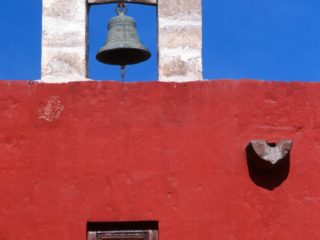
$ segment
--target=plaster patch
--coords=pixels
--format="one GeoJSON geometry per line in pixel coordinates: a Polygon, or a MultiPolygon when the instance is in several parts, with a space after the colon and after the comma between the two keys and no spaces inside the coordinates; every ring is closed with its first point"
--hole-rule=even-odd
{"type": "Polygon", "coordinates": [[[43,119],[50,122],[55,120],[59,118],[64,109],[64,107],[59,97],[57,96],[52,96],[47,102],[47,103],[38,110],[38,117],[39,119],[43,119]]]}

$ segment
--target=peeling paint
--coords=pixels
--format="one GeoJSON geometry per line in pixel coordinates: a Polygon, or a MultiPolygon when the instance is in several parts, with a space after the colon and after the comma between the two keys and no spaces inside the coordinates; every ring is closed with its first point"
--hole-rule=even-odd
{"type": "Polygon", "coordinates": [[[41,119],[51,122],[59,118],[64,109],[64,107],[59,97],[57,96],[52,96],[47,102],[47,103],[38,110],[38,118],[41,119]]]}

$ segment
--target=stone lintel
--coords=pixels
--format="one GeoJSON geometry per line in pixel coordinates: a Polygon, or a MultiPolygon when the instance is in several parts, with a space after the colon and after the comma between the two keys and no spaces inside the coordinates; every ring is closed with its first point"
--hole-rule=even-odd
{"type": "MultiPolygon", "coordinates": [[[[157,5],[157,0],[124,0],[124,2],[129,3],[148,4],[146,5],[157,5]]],[[[119,1],[117,0],[88,0],[88,3],[91,4],[103,4],[112,3],[116,3],[119,1]]]]}

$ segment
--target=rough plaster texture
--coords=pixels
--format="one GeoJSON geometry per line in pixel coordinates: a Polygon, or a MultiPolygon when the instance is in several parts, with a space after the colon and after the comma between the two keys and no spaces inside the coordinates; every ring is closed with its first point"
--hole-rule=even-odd
{"type": "MultiPolygon", "coordinates": [[[[43,0],[43,32],[42,55],[42,81],[47,82],[62,82],[79,81],[87,78],[87,3],[95,4],[104,3],[109,3],[115,1],[103,0],[72,0],[67,1],[61,0],[43,0]]],[[[184,82],[198,80],[202,80],[202,23],[201,0],[176,1],[164,0],[154,1],[156,0],[128,0],[127,2],[131,2],[155,5],[157,3],[158,11],[158,47],[159,61],[158,65],[159,77],[159,81],[176,82],[184,82]]]]}
{"type": "Polygon", "coordinates": [[[42,44],[42,82],[61,82],[80,81],[87,78],[87,4],[86,0],[43,0],[43,21],[42,44]]]}
{"type": "Polygon", "coordinates": [[[320,83],[283,83],[251,81],[218,81],[187,83],[143,83],[125,84],[114,82],[91,82],[60,84],[50,84],[0,81],[0,176],[0,239],[11,240],[21,239],[26,240],[40,239],[55,240],[86,240],[86,221],[106,221],[159,220],[160,240],[197,240],[201,239],[224,240],[320,240],[320,189],[319,185],[320,177],[320,83]],[[245,149],[250,139],[265,139],[273,143],[281,139],[293,139],[294,145],[291,154],[291,164],[288,178],[272,191],[258,186],[249,178],[245,149]]]}

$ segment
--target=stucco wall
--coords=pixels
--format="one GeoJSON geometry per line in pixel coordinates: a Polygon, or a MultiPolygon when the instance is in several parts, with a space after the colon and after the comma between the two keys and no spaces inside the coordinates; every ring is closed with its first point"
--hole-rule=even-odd
{"type": "Polygon", "coordinates": [[[0,81],[0,239],[86,240],[86,221],[159,220],[160,240],[197,240],[201,239],[224,240],[306,240],[320,240],[320,160],[320,83],[277,83],[243,80],[239,81],[215,81],[178,84],[174,83],[139,83],[125,84],[113,82],[89,82],[62,84],[47,84],[7,81],[0,81]],[[246,144],[253,139],[266,139],[272,141],[288,138],[294,139],[289,175],[283,183],[272,191],[255,184],[249,176],[245,153],[246,144]]]}

